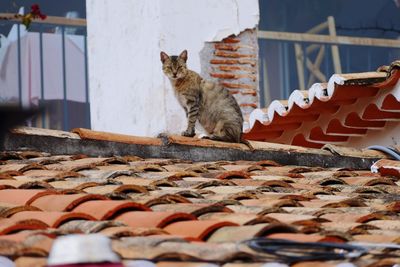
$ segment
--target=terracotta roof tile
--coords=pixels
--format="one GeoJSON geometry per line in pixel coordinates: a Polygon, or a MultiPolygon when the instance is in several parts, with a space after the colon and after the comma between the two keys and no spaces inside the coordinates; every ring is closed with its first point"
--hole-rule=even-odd
{"type": "Polygon", "coordinates": [[[198,219],[201,220],[225,221],[229,221],[240,225],[244,225],[249,224],[252,222],[256,221],[260,216],[253,214],[238,213],[236,212],[232,213],[220,212],[213,212],[211,213],[207,213],[199,216],[198,219]]]}
{"type": "Polygon", "coordinates": [[[41,249],[47,253],[49,253],[51,249],[54,239],[49,237],[45,235],[38,234],[36,235],[31,235],[26,238],[23,242],[23,246],[24,245],[28,247],[41,249]]]}
{"type": "Polygon", "coordinates": [[[211,267],[218,267],[218,265],[210,264],[205,265],[204,263],[198,262],[176,262],[178,261],[170,262],[165,261],[163,262],[159,262],[155,265],[158,267],[187,267],[200,267],[204,266],[211,267]]]}
{"type": "Polygon", "coordinates": [[[179,212],[175,212],[169,211],[161,212],[137,211],[127,212],[120,215],[115,218],[115,220],[125,223],[130,226],[134,228],[143,227],[157,227],[162,228],[173,222],[191,220],[196,220],[195,216],[187,213],[179,212]]]}
{"type": "Polygon", "coordinates": [[[79,205],[72,210],[75,212],[84,213],[88,214],[92,216],[98,220],[106,220],[114,218],[120,214],[130,211],[149,211],[150,209],[144,205],[140,204],[130,201],[108,200],[90,200],[92,201],[87,201],[79,205]]]}
{"type": "Polygon", "coordinates": [[[96,186],[93,186],[84,188],[83,191],[84,191],[91,194],[98,194],[105,195],[115,193],[148,193],[148,191],[145,187],[141,186],[133,185],[100,185],[96,186]]]}
{"type": "Polygon", "coordinates": [[[14,214],[18,212],[25,211],[37,211],[41,210],[37,208],[32,206],[28,206],[13,204],[0,202],[0,218],[5,218],[9,217],[14,214]]]}
{"type": "Polygon", "coordinates": [[[112,238],[116,238],[132,236],[141,236],[162,235],[168,235],[168,233],[164,230],[160,228],[134,228],[127,226],[117,226],[113,227],[108,227],[98,232],[112,238]]]}
{"type": "Polygon", "coordinates": [[[114,134],[110,135],[109,133],[106,133],[98,131],[93,131],[81,128],[77,128],[72,131],[73,132],[77,134],[78,134],[80,138],[85,139],[91,139],[109,141],[116,141],[126,143],[142,144],[147,145],[160,145],[161,141],[160,140],[154,141],[154,139],[150,138],[142,137],[138,137],[132,138],[131,136],[120,134],[114,134]]]}
{"type": "Polygon", "coordinates": [[[400,177],[400,165],[398,161],[384,159],[378,161],[372,166],[371,167],[372,170],[379,171],[380,174],[386,176],[393,176],[400,177]]]}
{"type": "Polygon", "coordinates": [[[78,220],[74,220],[65,223],[59,227],[58,228],[62,234],[66,234],[83,233],[87,234],[92,233],[97,233],[107,228],[113,227],[126,226],[123,223],[115,221],[96,221],[78,220]]]}
{"type": "Polygon", "coordinates": [[[55,191],[39,189],[4,189],[6,190],[1,190],[0,199],[1,202],[9,203],[13,204],[22,205],[29,205],[33,203],[33,202],[41,197],[45,196],[59,194],[55,191]]]}
{"type": "Polygon", "coordinates": [[[19,243],[23,242],[28,236],[35,234],[35,230],[25,230],[21,231],[14,233],[0,236],[0,240],[6,240],[13,241],[19,243]]]}
{"type": "Polygon", "coordinates": [[[247,240],[252,238],[265,236],[267,232],[271,230],[271,225],[265,223],[261,223],[263,224],[249,225],[239,227],[231,226],[225,226],[215,231],[207,240],[207,242],[217,243],[226,242],[239,242],[243,240],[247,240]]]}
{"type": "Polygon", "coordinates": [[[46,195],[38,198],[30,204],[45,211],[70,211],[80,204],[87,201],[94,200],[106,200],[107,198],[100,195],[84,194],[68,194],[64,195],[55,195],[46,195]]]}
{"type": "MultiPolygon", "coordinates": [[[[397,177],[391,174],[373,173],[368,169],[358,170],[336,166],[332,168],[313,166],[286,165],[269,160],[269,153],[262,161],[232,160],[193,162],[176,159],[126,158],[115,157],[65,156],[44,155],[28,159],[17,153],[8,153],[0,166],[11,166],[9,172],[4,172],[0,183],[5,181],[0,192],[0,254],[7,255],[27,266],[36,262],[30,256],[35,255],[39,263],[48,256],[49,249],[56,236],[77,233],[101,233],[113,239],[113,248],[125,261],[141,259],[149,260],[160,265],[170,263],[194,264],[203,261],[221,266],[261,266],[265,259],[247,247],[237,246],[240,242],[255,237],[284,238],[288,240],[327,242],[359,242],[396,244],[400,241],[398,222],[400,184],[397,177]],[[29,166],[34,158],[47,169],[33,169],[21,171],[21,167],[29,166]],[[54,188],[42,189],[48,185],[54,188]]],[[[305,153],[317,153],[321,157],[335,153],[344,155],[364,153],[331,146],[326,150],[310,150],[298,148],[305,153]]],[[[380,259],[370,253],[354,262],[361,266],[377,263],[380,259]]],[[[380,154],[373,151],[367,153],[365,158],[379,158],[380,154]]],[[[171,139],[180,142],[195,142],[187,139],[171,139]]],[[[344,96],[338,94],[337,101],[344,96]]],[[[225,143],[220,147],[230,147],[225,143]]],[[[382,161],[386,167],[389,162],[382,161]]]]}
{"type": "Polygon", "coordinates": [[[18,257],[15,261],[16,265],[20,267],[40,266],[45,266],[47,263],[47,258],[43,257],[21,256],[23,257],[18,257]]]}
{"type": "Polygon", "coordinates": [[[53,211],[49,212],[37,211],[21,211],[11,216],[12,219],[20,220],[24,220],[35,219],[44,223],[51,228],[56,228],[64,223],[68,221],[75,220],[95,220],[95,218],[87,214],[74,212],[59,212],[53,211]]]}
{"type": "Polygon", "coordinates": [[[222,205],[197,204],[187,203],[181,203],[177,204],[162,204],[154,206],[152,206],[152,210],[157,211],[167,211],[182,212],[189,213],[197,217],[205,214],[216,213],[230,213],[234,212],[230,209],[222,205]]]}
{"type": "Polygon", "coordinates": [[[217,244],[208,244],[196,242],[194,243],[188,243],[181,239],[173,238],[167,238],[159,239],[150,237],[145,238],[139,237],[125,238],[124,242],[118,241],[114,242],[113,246],[116,252],[117,252],[125,258],[130,259],[140,258],[151,259],[158,261],[168,260],[171,261],[199,262],[197,261],[222,262],[234,261],[238,259],[242,259],[251,260],[255,258],[249,253],[239,251],[235,243],[217,244]]]}
{"type": "Polygon", "coordinates": [[[227,263],[222,266],[224,267],[261,267],[266,264],[264,263],[227,263]]]}
{"type": "Polygon", "coordinates": [[[35,219],[22,219],[2,218],[4,219],[0,219],[0,234],[3,235],[13,233],[18,231],[27,230],[45,229],[49,226],[43,222],[39,220],[35,219]]]}
{"type": "Polygon", "coordinates": [[[236,224],[231,222],[225,221],[214,221],[203,220],[199,221],[184,221],[174,222],[162,228],[169,233],[175,235],[187,237],[202,240],[207,240],[210,235],[219,228],[227,226],[236,226],[236,224]]]}
{"type": "Polygon", "coordinates": [[[327,83],[316,83],[306,91],[294,90],[286,101],[275,100],[265,109],[256,109],[250,114],[246,130],[245,139],[268,141],[319,148],[327,143],[334,144],[346,144],[350,146],[366,147],[368,142],[366,136],[378,136],[367,129],[375,129],[381,131],[381,136],[385,135],[384,129],[389,121],[398,120],[400,103],[399,91],[395,85],[400,76],[399,63],[397,60],[385,71],[370,72],[349,74],[334,74],[327,83]]]}

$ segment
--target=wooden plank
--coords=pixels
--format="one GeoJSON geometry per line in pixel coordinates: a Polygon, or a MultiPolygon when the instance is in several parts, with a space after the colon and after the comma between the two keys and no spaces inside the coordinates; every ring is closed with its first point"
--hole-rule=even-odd
{"type": "MultiPolygon", "coordinates": [[[[324,46],[320,46],[320,49],[318,53],[315,61],[313,65],[314,67],[314,69],[318,69],[320,74],[323,74],[322,73],[319,69],[323,59],[325,52],[325,48],[324,46]]],[[[315,79],[317,76],[315,74],[314,76],[314,71],[311,70],[311,71],[313,75],[310,75],[309,81],[307,86],[310,87],[314,83],[315,79]]],[[[326,79],[322,80],[320,78],[320,82],[326,82],[326,79]]],[[[321,77],[323,76],[319,75],[321,77]]]]}
{"type": "Polygon", "coordinates": [[[268,105],[271,101],[270,93],[270,89],[268,75],[267,62],[265,57],[262,58],[263,72],[263,83],[264,97],[265,105],[268,105]]]}
{"type": "Polygon", "coordinates": [[[305,86],[304,67],[304,63],[303,65],[304,59],[304,55],[300,44],[296,43],[294,45],[295,51],[296,63],[298,76],[299,88],[301,90],[305,90],[305,86]]]}
{"type": "Polygon", "coordinates": [[[306,62],[306,64],[307,68],[311,71],[313,75],[319,79],[321,81],[326,81],[326,76],[320,71],[318,67],[316,67],[307,57],[306,62]]]}
{"type": "MultiPolygon", "coordinates": [[[[336,45],[332,45],[331,48],[332,55],[334,66],[335,73],[338,74],[342,73],[338,46],[336,45]]],[[[336,37],[336,34],[335,21],[333,16],[329,16],[328,19],[329,32],[330,36],[335,37],[336,37]]]]}
{"type": "Polygon", "coordinates": [[[328,44],[349,45],[368,46],[383,47],[387,47],[400,48],[400,40],[389,39],[371,38],[358,37],[338,36],[333,36],[316,34],[298,33],[289,32],[267,31],[258,31],[258,38],[271,40],[275,40],[297,42],[304,42],[317,43],[328,44]]]}
{"type": "MultiPolygon", "coordinates": [[[[33,23],[51,24],[69,26],[73,26],[86,27],[86,19],[76,18],[73,19],[69,18],[53,16],[46,16],[48,17],[44,20],[38,19],[33,19],[32,22],[33,23]]],[[[17,22],[21,22],[21,18],[11,13],[0,13],[0,20],[8,20],[17,22]]]]}
{"type": "Polygon", "coordinates": [[[321,45],[317,44],[314,44],[307,46],[306,50],[306,54],[310,54],[321,47],[321,45]]]}
{"type": "Polygon", "coordinates": [[[312,34],[316,34],[321,32],[327,29],[328,29],[328,22],[327,21],[320,24],[315,26],[306,32],[312,34]]]}

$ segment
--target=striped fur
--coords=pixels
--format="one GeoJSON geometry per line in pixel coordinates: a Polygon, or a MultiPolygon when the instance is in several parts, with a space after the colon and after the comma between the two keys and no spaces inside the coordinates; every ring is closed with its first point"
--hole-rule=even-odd
{"type": "Polygon", "coordinates": [[[195,72],[186,68],[187,52],[185,49],[179,56],[169,56],[165,53],[161,52],[161,60],[163,64],[163,72],[169,78],[174,90],[176,96],[179,102],[185,111],[188,121],[187,128],[181,135],[191,137],[195,135],[195,123],[198,119],[200,123],[209,134],[209,138],[215,140],[231,142],[243,142],[241,138],[242,133],[243,121],[241,110],[234,97],[224,88],[212,82],[201,78],[201,76],[195,72]]]}

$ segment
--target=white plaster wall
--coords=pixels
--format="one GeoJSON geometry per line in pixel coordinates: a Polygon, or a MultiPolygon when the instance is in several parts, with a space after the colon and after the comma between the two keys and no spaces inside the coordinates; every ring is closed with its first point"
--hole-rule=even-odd
{"type": "Polygon", "coordinates": [[[87,9],[89,66],[89,77],[92,129],[97,130],[147,136],[154,136],[161,132],[178,133],[185,129],[186,119],[183,111],[174,97],[170,82],[163,76],[159,55],[161,50],[170,54],[178,54],[185,49],[189,51],[188,67],[200,73],[200,52],[205,42],[214,41],[219,41],[232,34],[237,34],[248,28],[256,28],[259,18],[258,0],[252,0],[142,0],[86,0],[87,9]]]}

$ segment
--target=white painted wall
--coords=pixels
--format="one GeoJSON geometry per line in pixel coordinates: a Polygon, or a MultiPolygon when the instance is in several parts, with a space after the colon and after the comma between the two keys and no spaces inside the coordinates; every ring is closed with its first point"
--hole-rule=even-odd
{"type": "Polygon", "coordinates": [[[175,99],[169,81],[162,73],[159,55],[161,50],[170,54],[177,54],[187,48],[189,52],[188,67],[200,73],[200,59],[199,54],[205,42],[218,41],[232,34],[237,34],[248,28],[254,28],[258,25],[259,15],[258,0],[123,0],[86,0],[87,12],[89,79],[92,129],[97,130],[146,136],[154,136],[161,132],[180,133],[186,127],[186,119],[183,111],[175,99]]]}

